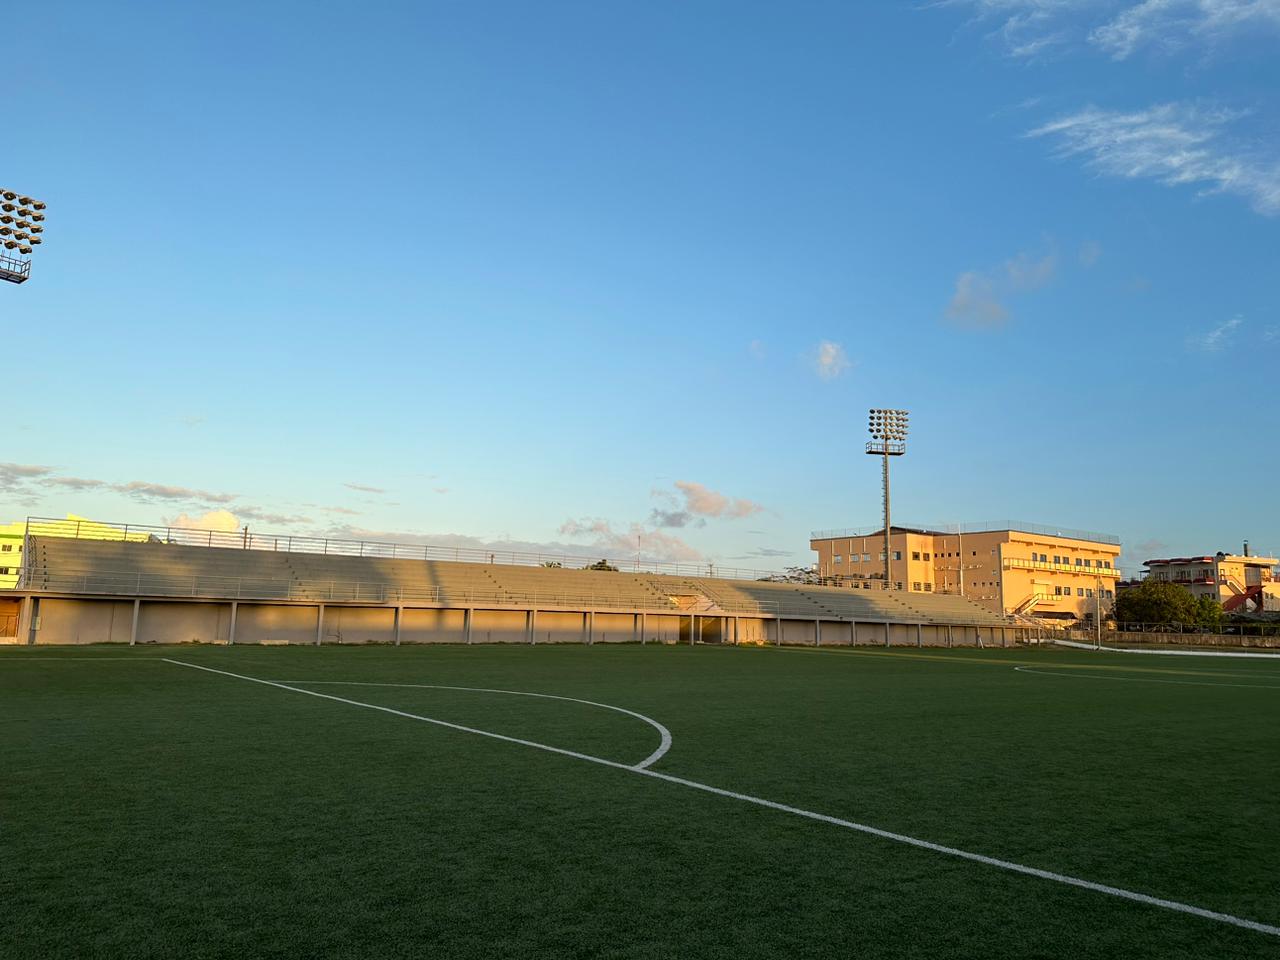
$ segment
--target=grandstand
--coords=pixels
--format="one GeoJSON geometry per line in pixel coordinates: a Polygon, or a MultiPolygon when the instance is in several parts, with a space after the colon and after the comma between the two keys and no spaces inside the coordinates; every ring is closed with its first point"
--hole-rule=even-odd
{"type": "Polygon", "coordinates": [[[132,642],[300,643],[349,642],[703,642],[950,645],[956,643],[1001,644],[1016,636],[1019,626],[960,596],[775,582],[654,563],[646,570],[592,569],[584,557],[552,562],[511,555],[439,559],[429,547],[196,531],[130,527],[118,540],[77,537],[65,527],[43,528],[35,521],[29,528],[14,640],[45,643],[132,642]]]}

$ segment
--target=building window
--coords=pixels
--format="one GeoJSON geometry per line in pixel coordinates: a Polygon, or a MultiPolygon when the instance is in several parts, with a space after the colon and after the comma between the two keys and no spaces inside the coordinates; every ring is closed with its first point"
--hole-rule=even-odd
{"type": "Polygon", "coordinates": [[[1082,597],[1084,596],[1084,587],[1077,587],[1077,596],[1082,597]]]}
{"type": "Polygon", "coordinates": [[[10,568],[6,567],[0,567],[0,575],[8,575],[11,573],[10,568]]]}
{"type": "Polygon", "coordinates": [[[11,544],[4,544],[0,546],[0,552],[11,552],[13,548],[11,544]]]}
{"type": "Polygon", "coordinates": [[[1088,558],[1084,559],[1083,564],[1086,567],[1090,567],[1092,566],[1091,559],[1088,558]]]}
{"type": "Polygon", "coordinates": [[[896,582],[895,585],[895,589],[899,590],[899,591],[903,589],[903,583],[901,582],[896,582]]]}
{"type": "Polygon", "coordinates": [[[868,553],[862,553],[862,562],[869,562],[871,559],[871,555],[868,553]]]}
{"type": "Polygon", "coordinates": [[[843,556],[837,553],[834,557],[834,564],[841,564],[843,561],[843,556]]]}
{"type": "Polygon", "coordinates": [[[1092,588],[1086,588],[1086,597],[1093,598],[1094,592],[1092,588]]]}
{"type": "Polygon", "coordinates": [[[918,592],[922,592],[922,586],[921,582],[913,582],[913,591],[918,592]]]}
{"type": "Polygon", "coordinates": [[[1076,557],[1075,560],[1075,566],[1082,566],[1082,560],[1080,557],[1076,557]]]}
{"type": "Polygon", "coordinates": [[[924,582],[924,592],[932,592],[932,584],[929,582],[924,582]]]}
{"type": "Polygon", "coordinates": [[[896,561],[902,561],[902,551],[893,551],[893,559],[896,561]]]}
{"type": "Polygon", "coordinates": [[[930,553],[926,552],[923,555],[923,560],[926,561],[930,561],[931,557],[930,553]]]}
{"type": "Polygon", "coordinates": [[[919,551],[912,551],[912,561],[921,561],[921,555],[919,551]]]}

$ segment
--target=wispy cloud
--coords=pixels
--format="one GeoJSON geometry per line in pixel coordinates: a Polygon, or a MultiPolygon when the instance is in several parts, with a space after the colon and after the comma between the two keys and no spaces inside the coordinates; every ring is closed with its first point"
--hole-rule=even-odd
{"type": "Polygon", "coordinates": [[[1201,185],[1203,193],[1228,193],[1244,197],[1257,212],[1271,216],[1280,215],[1280,162],[1233,141],[1226,128],[1245,114],[1186,103],[1167,103],[1132,112],[1113,111],[1091,106],[1031,130],[1027,136],[1048,138],[1055,142],[1060,157],[1080,157],[1091,168],[1103,174],[1128,179],[1149,179],[1168,186],[1201,185]]]}
{"type": "Polygon", "coordinates": [[[1280,2],[1274,0],[1065,0],[940,0],[935,6],[969,8],[979,22],[994,24],[991,33],[1012,57],[1035,58],[1052,51],[1090,46],[1115,60],[1125,60],[1144,48],[1168,55],[1187,48],[1214,49],[1239,36],[1249,33],[1280,31],[1280,2]]]}
{"type": "Polygon", "coordinates": [[[45,477],[54,472],[52,467],[40,465],[10,463],[0,463],[0,491],[10,492],[24,485],[29,481],[45,477]]]}
{"type": "Polygon", "coordinates": [[[1101,244],[1095,241],[1086,241],[1080,245],[1078,253],[1078,258],[1081,265],[1087,268],[1096,265],[1102,256],[1102,248],[1101,244]]]}
{"type": "Polygon", "coordinates": [[[1197,44],[1215,46],[1247,30],[1276,32],[1280,27],[1280,0],[1147,0],[1126,7],[1110,20],[1090,31],[1089,40],[1113,58],[1122,61],[1142,48],[1155,48],[1163,52],[1170,52],[1197,44]]]}
{"type": "Polygon", "coordinates": [[[1012,295],[1034,291],[1043,287],[1056,277],[1058,264],[1057,255],[1051,252],[1039,257],[1021,251],[996,269],[987,271],[964,271],[957,277],[954,290],[946,311],[946,316],[959,326],[977,330],[998,328],[1007,322],[1012,314],[1005,301],[1012,295]]]}
{"type": "Polygon", "coordinates": [[[946,315],[961,326],[976,329],[988,329],[1001,326],[1008,320],[1009,311],[998,298],[992,282],[985,274],[974,271],[965,271],[957,277],[954,291],[946,311],[946,315]]]}
{"type": "Polygon", "coordinates": [[[642,559],[658,561],[695,561],[703,558],[701,552],[677,536],[648,528],[634,522],[623,528],[617,528],[609,520],[589,519],[566,520],[557,531],[570,540],[570,544],[555,544],[564,552],[573,554],[596,553],[611,559],[632,557],[639,553],[642,559]]]}
{"type": "Polygon", "coordinates": [[[386,489],[352,482],[343,483],[343,486],[349,489],[361,492],[376,494],[384,494],[388,491],[386,489]]]}
{"type": "Polygon", "coordinates": [[[1243,317],[1236,316],[1217,324],[1205,333],[1191,336],[1187,341],[1188,349],[1200,352],[1218,352],[1230,345],[1236,331],[1244,324],[1243,317]]]}
{"type": "Polygon", "coordinates": [[[761,513],[765,508],[760,504],[749,499],[730,497],[703,484],[691,481],[677,481],[673,484],[677,490],[655,489],[650,492],[653,497],[668,504],[666,508],[656,507],[652,510],[648,522],[655,528],[679,528],[706,525],[707,518],[730,519],[741,519],[761,513]]]}
{"type": "MultiPolygon", "coordinates": [[[[170,501],[183,501],[201,503],[223,504],[232,502],[239,495],[232,493],[214,492],[179,486],[136,480],[109,486],[114,491],[143,502],[170,501]]],[[[81,484],[89,482],[81,480],[81,484]]]]}
{"type": "Polygon", "coordinates": [[[818,346],[814,355],[814,368],[820,379],[829,380],[837,378],[850,368],[851,363],[842,345],[832,341],[822,341],[818,346]]]}

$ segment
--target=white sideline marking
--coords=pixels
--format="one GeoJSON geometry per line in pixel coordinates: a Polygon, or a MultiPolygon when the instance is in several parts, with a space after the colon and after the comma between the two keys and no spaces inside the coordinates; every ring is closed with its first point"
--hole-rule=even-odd
{"type": "Polygon", "coordinates": [[[276,682],[315,685],[345,685],[463,691],[531,697],[570,702],[599,707],[627,715],[642,720],[656,729],[660,736],[660,745],[653,753],[639,763],[634,765],[634,769],[643,769],[649,767],[668,752],[672,744],[671,732],[663,725],[649,717],[631,710],[608,704],[568,697],[529,692],[444,685],[401,683],[384,683],[355,681],[311,680],[302,679],[276,682]]]}
{"type": "Polygon", "coordinates": [[[1280,927],[1179,902],[1077,878],[943,845],[863,824],[720,788],[646,768],[641,768],[589,755],[408,713],[383,706],[361,702],[289,685],[181,661],[164,658],[169,663],[425,722],[456,730],[523,745],[668,782],[893,841],[1020,874],[1039,878],[1148,905],[1155,906],[1279,937],[1280,927]]]}
{"type": "Polygon", "coordinates": [[[1105,676],[1084,672],[1058,672],[1015,666],[1014,671],[1018,672],[1062,677],[1129,682],[1142,682],[1168,684],[1210,686],[1255,689],[1280,689],[1280,686],[1273,685],[1224,683],[1209,681],[1165,680],[1161,679],[1105,676]]]}
{"type": "Polygon", "coordinates": [[[1051,644],[1098,652],[1126,653],[1149,655],[1192,656],[1235,658],[1248,658],[1280,660],[1280,654],[1271,654],[1239,651],[1194,651],[1113,647],[1100,647],[1095,645],[1055,638],[1048,640],[1051,644]]]}

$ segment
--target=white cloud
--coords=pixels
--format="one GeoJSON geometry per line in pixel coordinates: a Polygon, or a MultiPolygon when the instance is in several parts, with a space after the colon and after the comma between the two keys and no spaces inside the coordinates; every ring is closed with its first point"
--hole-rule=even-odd
{"type": "Polygon", "coordinates": [[[838,378],[852,365],[842,345],[831,341],[823,341],[818,345],[814,358],[814,364],[815,370],[821,379],[828,380],[838,378]]]}
{"type": "Polygon", "coordinates": [[[210,530],[218,532],[237,532],[242,528],[242,524],[236,515],[225,509],[219,509],[195,516],[183,513],[163,521],[166,526],[182,529],[203,530],[210,530]]]}
{"type": "Polygon", "coordinates": [[[1189,337],[1187,343],[1189,349],[1204,352],[1219,352],[1231,343],[1235,332],[1244,322],[1240,316],[1236,316],[1214,326],[1206,333],[1189,337]]]}
{"type": "Polygon", "coordinates": [[[580,554],[584,552],[599,553],[606,559],[632,558],[639,552],[643,559],[659,561],[690,561],[702,559],[702,554],[679,537],[633,523],[624,530],[615,529],[610,522],[602,519],[569,519],[559,529],[559,533],[570,538],[574,542],[567,546],[557,544],[564,552],[580,554]]]}
{"type": "Polygon", "coordinates": [[[1091,106],[1030,131],[1029,136],[1055,140],[1060,157],[1082,157],[1087,166],[1107,175],[1129,179],[1150,179],[1168,186],[1200,184],[1204,193],[1230,193],[1246,198],[1257,212],[1272,216],[1280,214],[1280,162],[1231,142],[1225,128],[1244,114],[1185,103],[1168,103],[1133,112],[1112,111],[1091,106]]]}

